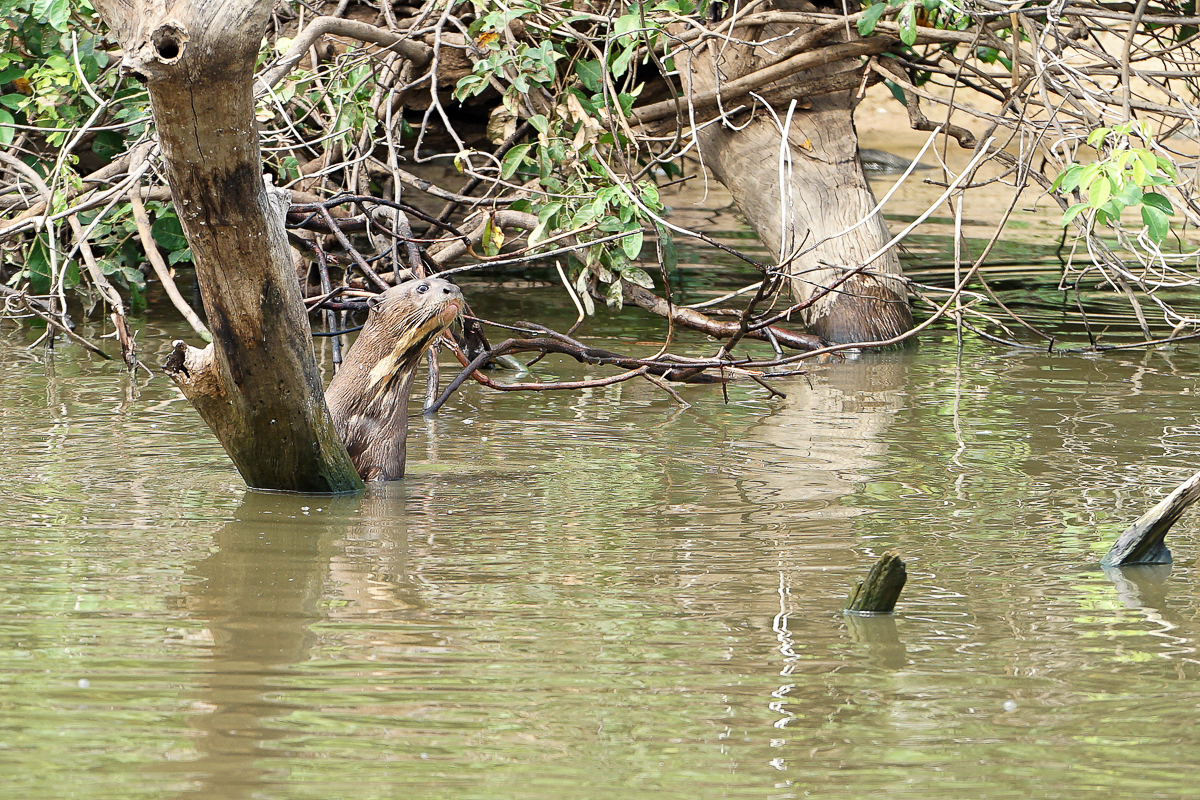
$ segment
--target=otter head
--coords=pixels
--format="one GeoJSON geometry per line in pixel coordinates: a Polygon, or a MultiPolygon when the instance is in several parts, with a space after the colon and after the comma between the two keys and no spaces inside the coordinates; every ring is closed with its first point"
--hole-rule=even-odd
{"type": "Polygon", "coordinates": [[[359,473],[366,480],[394,480],[402,476],[404,467],[404,443],[407,431],[407,393],[405,389],[409,377],[427,348],[461,316],[464,306],[463,296],[458,287],[440,278],[423,278],[399,284],[368,300],[369,314],[363,329],[326,392],[326,400],[336,426],[359,473]]]}
{"type": "Polygon", "coordinates": [[[442,279],[424,278],[401,283],[368,300],[369,315],[363,331],[355,345],[356,350],[365,339],[371,350],[383,346],[387,352],[376,352],[381,364],[387,363],[387,372],[406,371],[414,366],[429,344],[461,315],[464,303],[462,294],[458,287],[442,279]]]}

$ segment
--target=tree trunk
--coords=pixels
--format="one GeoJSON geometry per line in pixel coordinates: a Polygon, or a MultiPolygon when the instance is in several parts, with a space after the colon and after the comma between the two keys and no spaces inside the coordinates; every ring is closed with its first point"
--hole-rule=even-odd
{"type": "Polygon", "coordinates": [[[178,342],[165,367],[226,449],[249,487],[304,492],[347,492],[362,486],[327,411],[306,317],[283,226],[287,200],[264,184],[252,93],[253,67],[272,4],[269,0],[166,2],[162,0],[103,0],[96,4],[123,47],[123,67],[148,84],[155,122],[176,210],[192,252],[214,342],[202,350],[178,342]]]}
{"type": "MultiPolygon", "coordinates": [[[[788,85],[859,85],[860,55],[880,51],[884,40],[862,40],[839,32],[843,45],[816,44],[810,52],[818,57],[823,46],[830,59],[809,59],[809,66],[762,88],[761,93],[772,98],[778,120],[749,99],[727,102],[724,106],[755,105],[754,115],[734,114],[727,125],[713,123],[696,133],[704,163],[729,190],[770,254],[791,276],[792,295],[797,303],[812,302],[801,314],[812,333],[834,342],[881,342],[911,329],[912,319],[898,257],[892,248],[867,262],[891,238],[879,214],[848,233],[842,233],[867,217],[875,202],[859,163],[852,115],[858,90],[843,90],[801,99],[788,128],[790,168],[783,164],[782,131],[786,116],[788,85]]],[[[795,29],[795,25],[766,25],[756,32],[739,27],[738,37],[774,40],[770,46],[753,47],[715,38],[691,57],[682,56],[681,73],[693,92],[710,92],[731,81],[768,66],[796,37],[777,39],[795,29]]],[[[773,8],[812,10],[811,4],[780,0],[773,8]]]]}

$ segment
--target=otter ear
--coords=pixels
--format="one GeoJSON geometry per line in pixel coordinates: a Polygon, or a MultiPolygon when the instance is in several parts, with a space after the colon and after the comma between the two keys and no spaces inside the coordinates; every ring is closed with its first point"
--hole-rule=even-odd
{"type": "Polygon", "coordinates": [[[367,306],[369,311],[374,311],[379,306],[383,299],[382,293],[368,297],[367,306]]]}

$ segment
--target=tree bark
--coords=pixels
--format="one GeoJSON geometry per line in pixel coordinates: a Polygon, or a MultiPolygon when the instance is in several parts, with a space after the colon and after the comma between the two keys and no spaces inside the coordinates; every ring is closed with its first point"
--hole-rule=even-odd
{"type": "MultiPolygon", "coordinates": [[[[813,333],[836,343],[885,341],[912,328],[912,319],[897,254],[891,249],[871,260],[890,237],[880,214],[846,233],[842,233],[867,217],[876,203],[859,163],[853,117],[857,91],[836,91],[805,99],[790,121],[786,148],[782,144],[789,86],[800,88],[862,70],[859,56],[843,57],[852,50],[883,48],[887,42],[859,42],[860,48],[849,47],[858,35],[836,35],[847,44],[817,44],[830,58],[760,88],[775,104],[775,115],[758,108],[749,119],[744,112],[698,131],[697,138],[704,163],[728,189],[774,259],[791,275],[791,290],[796,303],[811,302],[801,317],[813,333]],[[785,154],[790,157],[791,167],[781,166],[785,154]]],[[[774,40],[770,47],[757,47],[716,39],[689,55],[680,55],[681,74],[692,93],[711,94],[727,83],[765,68],[795,37],[783,38],[796,26],[768,25],[757,31],[757,41],[774,40]]],[[[774,8],[812,10],[812,5],[792,0],[778,0],[774,8]]],[[[739,28],[739,33],[752,38],[752,33],[739,28]]]]}
{"type": "Polygon", "coordinates": [[[219,439],[248,485],[260,489],[331,493],[358,490],[362,485],[330,419],[283,224],[288,199],[264,184],[257,131],[254,124],[253,67],[272,4],[270,0],[171,2],[164,0],[102,0],[96,5],[124,49],[123,68],[146,82],[176,211],[191,249],[214,343],[200,351],[179,341],[164,367],[219,439]]]}

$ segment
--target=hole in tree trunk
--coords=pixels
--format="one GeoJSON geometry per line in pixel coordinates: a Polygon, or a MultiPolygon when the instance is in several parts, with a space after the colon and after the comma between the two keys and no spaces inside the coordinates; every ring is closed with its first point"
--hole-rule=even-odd
{"type": "Polygon", "coordinates": [[[185,29],[174,23],[167,23],[155,30],[152,36],[152,43],[159,58],[165,63],[174,63],[181,57],[185,47],[190,38],[185,29]]]}

